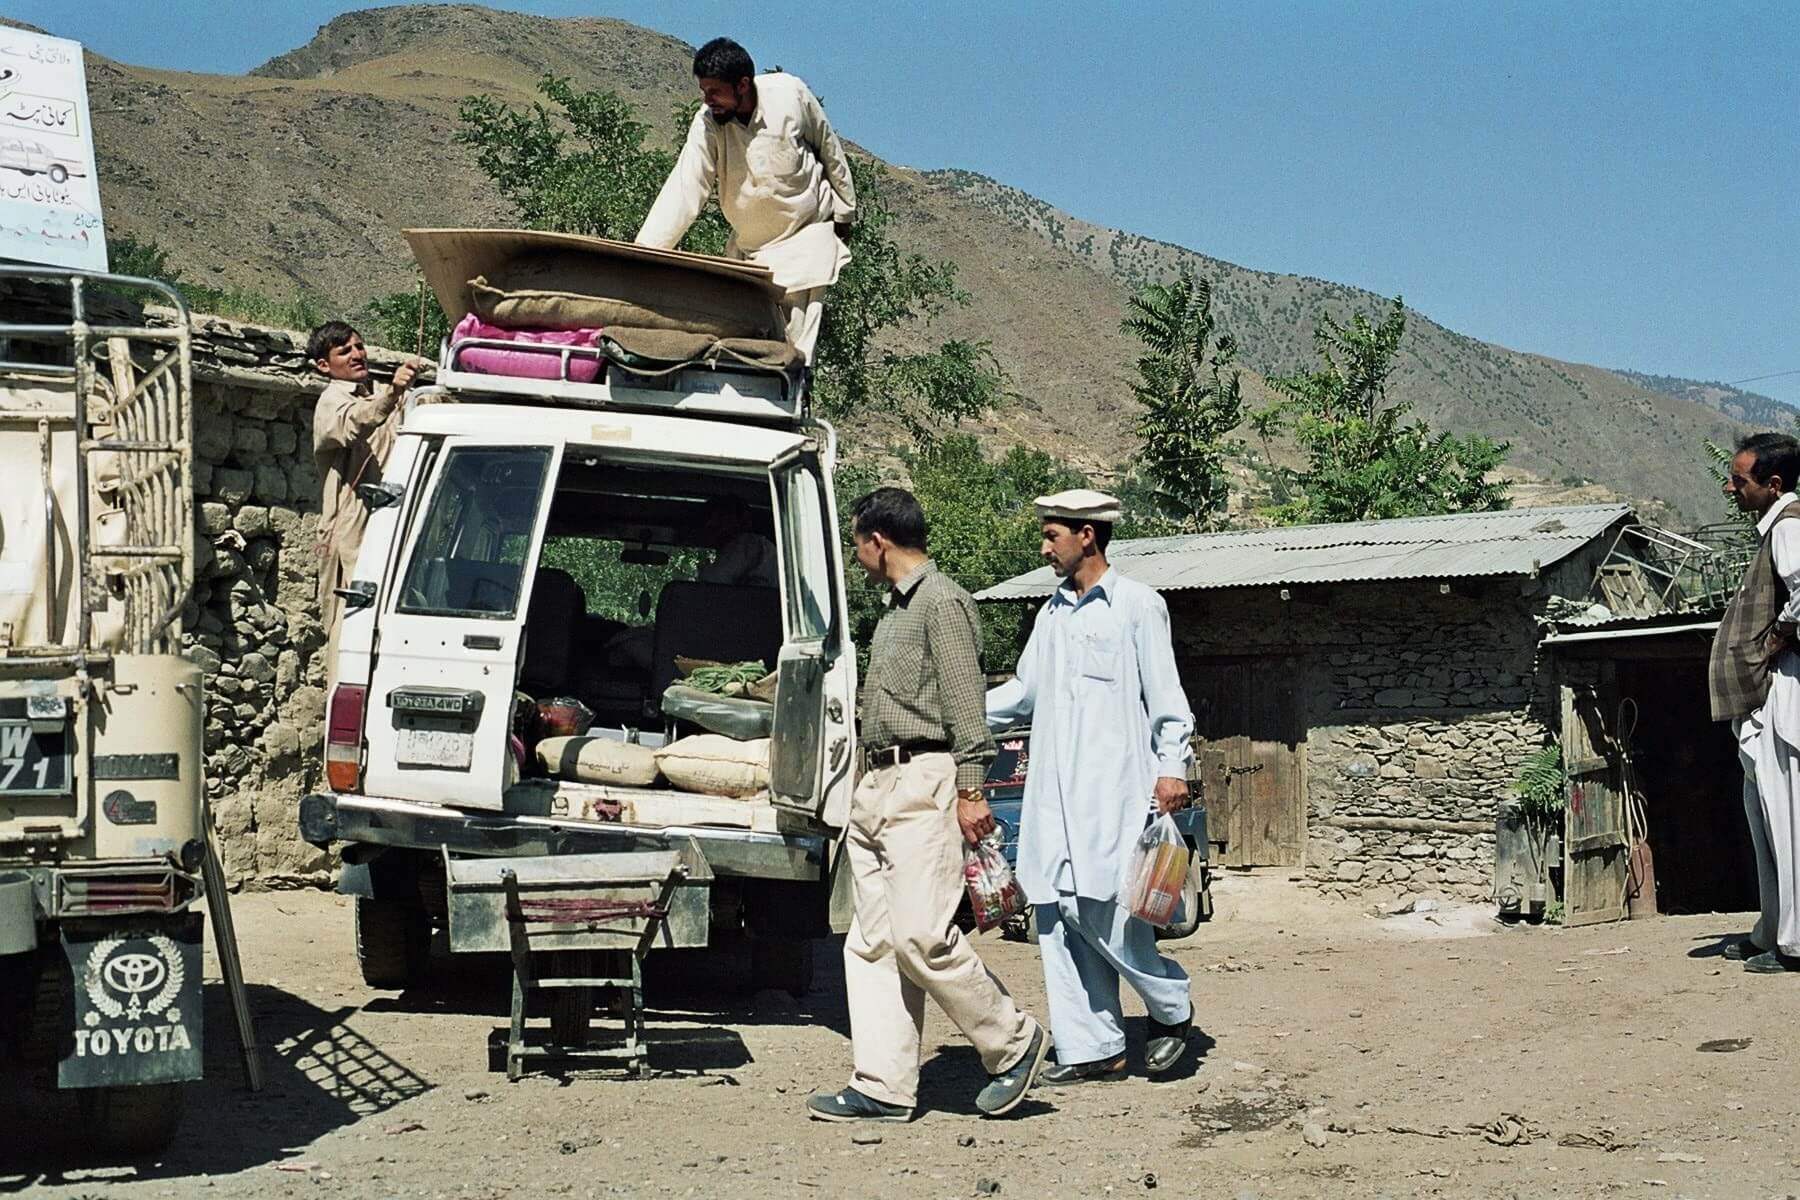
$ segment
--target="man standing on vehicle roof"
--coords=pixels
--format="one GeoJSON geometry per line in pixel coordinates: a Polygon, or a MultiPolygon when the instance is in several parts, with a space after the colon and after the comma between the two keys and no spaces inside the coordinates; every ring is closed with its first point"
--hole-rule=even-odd
{"type": "Polygon", "coordinates": [[[824,293],[851,258],[845,242],[857,208],[850,163],[819,102],[803,81],[779,71],[756,76],[753,61],[741,45],[718,37],[697,50],[692,65],[703,99],[675,166],[636,237],[637,244],[669,249],[678,245],[716,187],[720,206],[733,231],[726,253],[770,268],[776,284],[784,289],[788,339],[811,364],[822,317],[824,293]]]}
{"type": "Polygon", "coordinates": [[[1190,804],[1186,781],[1194,722],[1175,667],[1167,607],[1157,592],[1118,573],[1105,556],[1121,504],[1103,493],[1079,489],[1037,499],[1044,557],[1062,582],[1040,610],[1012,681],[987,693],[987,715],[994,730],[1031,723],[1033,755],[1024,790],[1017,867],[1018,879],[1035,912],[1057,1060],[1041,1077],[1057,1085],[1122,1077],[1127,1069],[1118,984],[1123,976],[1149,1009],[1146,1067],[1152,1076],[1172,1069],[1184,1052],[1193,1017],[1188,976],[1173,960],[1158,953],[1152,927],[1115,903],[1131,854],[1152,812],[1172,812],[1190,804]]]}
{"type": "Polygon", "coordinates": [[[373,389],[362,337],[346,322],[333,320],[318,327],[308,340],[307,357],[328,381],[316,405],[313,428],[313,451],[322,486],[318,532],[319,573],[318,596],[322,621],[327,633],[326,679],[336,678],[335,659],[342,602],[336,591],[349,582],[368,517],[368,507],[354,492],[359,483],[376,482],[395,441],[399,404],[415,377],[418,361],[410,358],[396,370],[389,387],[373,389]]]}
{"type": "Polygon", "coordinates": [[[1000,1116],[1020,1104],[1048,1054],[1048,1037],[1040,1025],[1019,1008],[953,923],[963,894],[963,847],[994,831],[994,819],[980,788],[995,746],[983,719],[979,621],[971,597],[928,559],[926,519],[916,497],[901,488],[881,487],[854,502],[851,525],[857,562],[885,595],[885,609],[873,637],[860,707],[864,768],[853,795],[844,841],[853,883],[855,915],[843,952],[854,1061],[850,1086],[808,1099],[810,1115],[828,1121],[909,1121],[915,1107],[926,1000],[930,996],[974,1044],[991,1078],[974,1100],[983,1115],[1000,1116]]]}

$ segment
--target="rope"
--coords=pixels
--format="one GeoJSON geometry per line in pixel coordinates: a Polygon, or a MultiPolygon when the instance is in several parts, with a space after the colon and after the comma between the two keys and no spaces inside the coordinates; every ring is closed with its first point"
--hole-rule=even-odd
{"type": "Polygon", "coordinates": [[[668,909],[648,900],[621,901],[617,900],[566,898],[520,899],[521,918],[527,923],[567,922],[606,923],[628,920],[667,917],[668,909]]]}
{"type": "Polygon", "coordinates": [[[1621,797],[1626,837],[1627,869],[1620,902],[1624,906],[1634,890],[1641,890],[1646,881],[1636,874],[1634,850],[1639,841],[1647,841],[1647,813],[1642,794],[1637,787],[1631,745],[1639,717],[1638,709],[1634,699],[1627,697],[1620,702],[1617,713],[1615,742],[1619,749],[1621,797]]]}

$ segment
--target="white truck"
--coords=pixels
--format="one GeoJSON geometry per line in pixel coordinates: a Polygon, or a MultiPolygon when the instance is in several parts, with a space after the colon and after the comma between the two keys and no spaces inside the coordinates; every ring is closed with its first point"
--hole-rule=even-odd
{"type": "MultiPolygon", "coordinates": [[[[365,980],[378,987],[412,984],[446,921],[445,861],[466,857],[592,854],[698,846],[709,870],[711,937],[748,934],[758,985],[803,991],[811,978],[811,939],[848,923],[848,880],[836,868],[854,773],[856,677],[833,492],[835,432],[809,412],[806,368],[719,350],[651,361],[615,326],[588,347],[468,336],[467,327],[442,345],[433,387],[414,390],[381,477],[359,488],[373,508],[346,599],[324,745],[328,789],[304,798],[299,823],[309,843],[342,847],[341,889],[355,895],[356,946],[365,980]],[[596,714],[593,728],[629,745],[658,747],[690,727],[662,707],[681,660],[762,661],[777,677],[769,724],[768,787],[747,798],[723,798],[669,786],[586,783],[522,757],[514,740],[521,699],[575,698],[596,714]],[[771,550],[767,574],[723,582],[688,577],[710,555],[723,519],[771,550]]],[[[408,231],[415,253],[453,323],[470,311],[470,282],[498,278],[522,259],[562,256],[561,274],[590,275],[626,311],[681,304],[718,315],[738,303],[770,312],[778,294],[758,267],[556,235],[501,231],[408,231]]]]}
{"type": "Polygon", "coordinates": [[[163,1146],[177,1130],[184,1082],[202,1074],[202,913],[216,863],[208,853],[202,749],[204,710],[201,669],[180,654],[180,616],[193,580],[189,323],[178,294],[148,280],[12,265],[0,266],[0,463],[9,482],[0,503],[0,1058],[9,1050],[78,1096],[88,1137],[107,1149],[137,1151],[163,1146]],[[150,294],[174,307],[175,321],[155,325],[117,298],[121,289],[150,294]]]}

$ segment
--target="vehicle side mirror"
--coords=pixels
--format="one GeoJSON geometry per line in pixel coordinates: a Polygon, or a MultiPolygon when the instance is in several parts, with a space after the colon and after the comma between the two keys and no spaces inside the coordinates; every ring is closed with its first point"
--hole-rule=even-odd
{"type": "Polygon", "coordinates": [[[400,484],[386,481],[360,483],[355,487],[355,494],[373,511],[396,504],[404,495],[405,488],[400,484]]]}
{"type": "Polygon", "coordinates": [[[377,595],[377,585],[371,581],[353,581],[347,586],[334,589],[334,594],[343,599],[346,609],[363,609],[373,605],[377,595]]]}

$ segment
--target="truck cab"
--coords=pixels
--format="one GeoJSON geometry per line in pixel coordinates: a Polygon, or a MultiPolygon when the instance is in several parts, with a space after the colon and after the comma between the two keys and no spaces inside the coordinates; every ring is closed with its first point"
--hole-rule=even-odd
{"type": "MultiPolygon", "coordinates": [[[[829,930],[834,862],[853,780],[855,670],[834,504],[835,432],[808,411],[805,367],[711,355],[652,361],[617,337],[585,347],[454,334],[441,346],[433,385],[410,396],[380,478],[359,489],[372,511],[345,601],[326,727],[327,790],[304,800],[301,829],[310,842],[343,845],[343,887],[357,895],[357,947],[367,981],[401,987],[416,979],[433,938],[445,931],[445,858],[662,849],[691,838],[708,861],[712,935],[750,934],[763,983],[804,989],[811,938],[829,930]],[[656,778],[605,779],[533,748],[535,710],[550,701],[593,714],[584,744],[640,763],[710,729],[767,766],[765,784],[724,795],[656,778]],[[719,698],[725,724],[666,702],[693,664],[760,664],[769,700],[719,698]]],[[[432,280],[453,317],[481,255],[496,256],[486,240],[463,231],[463,257],[432,280]]],[[[573,238],[599,271],[633,259],[623,247],[573,238]]],[[[429,275],[442,237],[409,233],[429,275]]],[[[494,234],[540,252],[551,235],[494,234]]],[[[715,277],[677,262],[700,292],[715,277]]]]}

